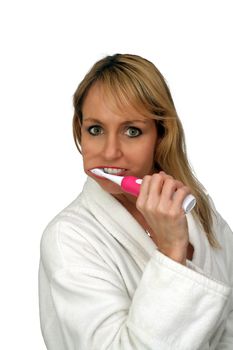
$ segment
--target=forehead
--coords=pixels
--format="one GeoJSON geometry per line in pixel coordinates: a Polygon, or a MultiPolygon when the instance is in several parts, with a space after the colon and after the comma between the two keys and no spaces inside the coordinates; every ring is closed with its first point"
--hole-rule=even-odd
{"type": "Polygon", "coordinates": [[[99,83],[95,83],[89,90],[84,100],[82,107],[83,121],[85,120],[96,121],[101,119],[105,119],[106,116],[111,117],[116,116],[123,121],[139,121],[145,124],[151,122],[151,118],[145,115],[146,113],[145,109],[138,105],[132,104],[132,102],[123,95],[113,95],[113,91],[108,90],[104,85],[99,83]]]}

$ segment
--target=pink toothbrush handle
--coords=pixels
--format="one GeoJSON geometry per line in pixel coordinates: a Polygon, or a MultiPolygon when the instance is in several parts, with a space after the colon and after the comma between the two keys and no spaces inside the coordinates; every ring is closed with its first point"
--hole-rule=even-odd
{"type": "MultiPolygon", "coordinates": [[[[124,191],[133,195],[137,197],[138,196],[140,192],[141,181],[143,180],[133,176],[125,176],[122,181],[121,183],[121,187],[124,191]]],[[[183,202],[182,208],[184,209],[185,213],[187,213],[191,211],[195,205],[196,204],[196,200],[194,196],[192,194],[188,194],[190,195],[187,195],[183,202]]]]}
{"type": "Polygon", "coordinates": [[[122,181],[121,183],[121,187],[124,191],[129,193],[137,197],[139,195],[140,189],[140,182],[142,182],[142,180],[137,178],[138,177],[130,176],[125,176],[122,181]],[[139,183],[135,182],[138,181],[139,183]]]}

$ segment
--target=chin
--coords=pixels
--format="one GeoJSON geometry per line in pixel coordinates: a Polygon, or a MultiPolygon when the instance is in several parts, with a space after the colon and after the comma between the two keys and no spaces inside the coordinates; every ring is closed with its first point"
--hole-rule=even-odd
{"type": "Polygon", "coordinates": [[[103,189],[104,190],[110,194],[116,195],[114,194],[121,194],[125,192],[120,188],[120,186],[110,181],[105,179],[103,180],[99,179],[95,177],[92,177],[92,179],[96,181],[103,189]]]}
{"type": "Polygon", "coordinates": [[[102,188],[107,192],[110,194],[120,194],[124,192],[120,187],[119,185],[112,183],[100,183],[97,181],[102,188]]]}

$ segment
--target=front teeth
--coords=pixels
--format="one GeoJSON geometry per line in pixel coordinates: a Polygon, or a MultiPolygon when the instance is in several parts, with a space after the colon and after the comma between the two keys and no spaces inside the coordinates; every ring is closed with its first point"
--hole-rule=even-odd
{"type": "Polygon", "coordinates": [[[102,170],[106,173],[111,174],[116,174],[121,173],[127,169],[115,169],[109,168],[105,168],[102,170]]]}

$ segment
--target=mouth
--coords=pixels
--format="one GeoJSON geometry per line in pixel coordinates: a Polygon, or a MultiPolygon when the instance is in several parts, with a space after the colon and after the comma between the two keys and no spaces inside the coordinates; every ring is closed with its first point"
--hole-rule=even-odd
{"type": "Polygon", "coordinates": [[[117,176],[125,176],[128,169],[124,168],[114,167],[107,167],[103,166],[101,167],[94,167],[90,169],[88,169],[88,172],[98,178],[104,179],[107,180],[106,178],[99,176],[91,172],[92,169],[99,169],[103,171],[105,173],[117,176]]]}

